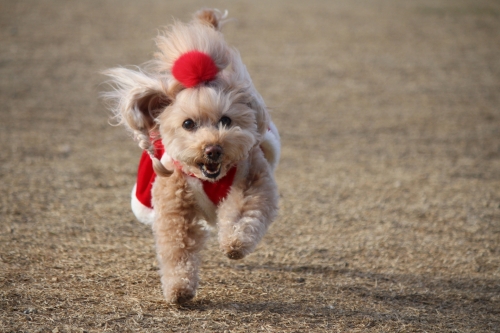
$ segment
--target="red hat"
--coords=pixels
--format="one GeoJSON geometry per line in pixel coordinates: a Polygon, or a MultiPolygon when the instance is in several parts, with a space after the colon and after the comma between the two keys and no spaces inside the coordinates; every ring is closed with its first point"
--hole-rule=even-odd
{"type": "Polygon", "coordinates": [[[200,83],[210,81],[214,79],[218,73],[219,69],[212,58],[208,54],[194,50],[181,55],[174,63],[172,69],[172,73],[175,78],[187,88],[194,87],[200,83]]]}

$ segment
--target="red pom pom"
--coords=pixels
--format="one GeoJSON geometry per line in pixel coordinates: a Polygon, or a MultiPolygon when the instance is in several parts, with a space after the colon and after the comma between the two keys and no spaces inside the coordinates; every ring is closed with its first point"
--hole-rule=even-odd
{"type": "Polygon", "coordinates": [[[193,87],[202,82],[213,80],[219,71],[213,59],[208,55],[199,51],[190,51],[180,56],[175,62],[172,69],[173,76],[186,87],[189,88],[193,87]]]}

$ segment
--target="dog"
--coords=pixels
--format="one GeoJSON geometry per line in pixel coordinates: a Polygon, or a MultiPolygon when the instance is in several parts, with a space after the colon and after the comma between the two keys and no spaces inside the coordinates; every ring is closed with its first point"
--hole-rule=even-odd
{"type": "Polygon", "coordinates": [[[176,22],[156,37],[157,52],[152,61],[134,69],[119,67],[104,72],[112,89],[102,94],[117,123],[129,129],[143,151],[139,165],[137,182],[133,188],[131,204],[133,212],[139,221],[152,225],[164,297],[169,303],[182,304],[195,297],[199,281],[200,253],[209,234],[208,226],[217,226],[220,249],[229,259],[242,259],[253,251],[278,213],[278,189],[274,174],[280,155],[280,137],[262,97],[257,91],[237,50],[226,43],[220,29],[227,20],[227,14],[214,9],[204,9],[195,13],[193,20],[187,23],[176,22]]]}

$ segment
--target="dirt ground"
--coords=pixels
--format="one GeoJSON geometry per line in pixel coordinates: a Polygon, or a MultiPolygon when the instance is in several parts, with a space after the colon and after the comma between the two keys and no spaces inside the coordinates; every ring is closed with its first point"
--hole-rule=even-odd
{"type": "Polygon", "coordinates": [[[500,2],[479,0],[273,1],[168,1],[164,0],[48,1],[2,0],[0,4],[0,332],[500,332],[500,2]],[[109,114],[98,98],[104,78],[98,72],[112,66],[144,63],[152,57],[157,29],[172,22],[172,16],[186,21],[195,10],[207,5],[227,10],[237,20],[223,28],[229,42],[239,48],[256,85],[264,97],[281,132],[283,149],[277,177],[281,195],[280,215],[254,254],[239,262],[224,258],[213,238],[204,254],[199,293],[192,303],[182,307],[169,306],[163,301],[150,228],[135,221],[128,204],[140,151],[123,129],[107,125],[109,114]]]}

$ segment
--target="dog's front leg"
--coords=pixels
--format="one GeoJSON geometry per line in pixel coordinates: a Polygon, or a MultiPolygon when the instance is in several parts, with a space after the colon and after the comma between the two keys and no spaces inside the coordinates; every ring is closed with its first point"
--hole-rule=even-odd
{"type": "Polygon", "coordinates": [[[218,210],[219,242],[221,250],[231,259],[241,259],[253,251],[258,243],[264,235],[268,227],[277,215],[278,207],[278,190],[271,169],[265,160],[261,150],[258,148],[252,151],[249,157],[249,163],[248,174],[246,178],[233,185],[230,193],[226,199],[220,206],[218,210]]]}
{"type": "Polygon", "coordinates": [[[188,301],[195,296],[198,284],[199,252],[202,248],[207,236],[206,231],[199,222],[194,207],[194,197],[181,173],[176,172],[169,178],[157,177],[153,189],[153,200],[155,212],[155,220],[153,228],[156,244],[157,257],[159,265],[164,296],[168,302],[181,304],[188,301]]]}

